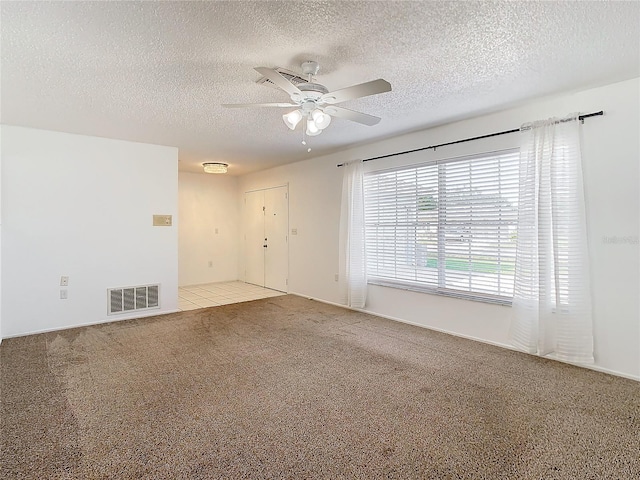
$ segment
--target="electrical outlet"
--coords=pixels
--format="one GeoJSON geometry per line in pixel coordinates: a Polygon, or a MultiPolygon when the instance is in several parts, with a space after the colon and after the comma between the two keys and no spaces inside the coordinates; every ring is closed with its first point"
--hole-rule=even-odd
{"type": "Polygon", "coordinates": [[[68,286],[69,278],[68,276],[61,276],[60,279],[60,286],[68,286]]]}
{"type": "Polygon", "coordinates": [[[210,260],[208,263],[208,267],[211,268],[213,267],[213,261],[210,260]]]}
{"type": "Polygon", "coordinates": [[[218,228],[215,228],[215,234],[218,234],[219,232],[218,228]]]}
{"type": "Polygon", "coordinates": [[[297,235],[298,233],[297,228],[292,228],[291,231],[291,235],[297,235]]]}
{"type": "Polygon", "coordinates": [[[60,292],[60,299],[66,299],[68,298],[68,294],[67,289],[61,289],[60,292]]]}
{"type": "Polygon", "coordinates": [[[339,274],[336,273],[334,277],[335,282],[338,282],[339,280],[339,274]]]}

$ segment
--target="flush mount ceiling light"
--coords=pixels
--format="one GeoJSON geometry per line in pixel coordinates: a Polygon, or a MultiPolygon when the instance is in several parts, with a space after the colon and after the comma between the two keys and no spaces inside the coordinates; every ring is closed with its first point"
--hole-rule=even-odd
{"type": "Polygon", "coordinates": [[[289,95],[292,103],[233,104],[226,104],[222,106],[231,108],[252,107],[276,107],[285,108],[296,107],[298,108],[282,116],[284,123],[289,129],[294,130],[303,119],[303,144],[305,144],[304,135],[311,136],[319,135],[331,122],[331,116],[336,116],[355,122],[370,126],[377,124],[381,119],[377,117],[348,109],[334,104],[349,100],[391,91],[391,85],[383,79],[379,79],[330,92],[325,86],[314,82],[313,78],[319,70],[319,64],[314,61],[305,61],[301,66],[303,74],[308,77],[308,81],[295,85],[275,69],[260,67],[255,68],[265,79],[263,83],[269,82],[283,90],[289,95]]]}
{"type": "Polygon", "coordinates": [[[203,164],[205,174],[206,173],[218,174],[222,174],[227,173],[228,168],[228,164],[219,162],[208,162],[203,164]]]}

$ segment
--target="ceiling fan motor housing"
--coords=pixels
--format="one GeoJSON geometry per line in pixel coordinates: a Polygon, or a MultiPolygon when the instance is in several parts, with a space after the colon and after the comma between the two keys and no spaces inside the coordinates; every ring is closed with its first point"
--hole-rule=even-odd
{"type": "Polygon", "coordinates": [[[291,95],[292,100],[297,103],[303,103],[309,100],[316,101],[324,94],[328,93],[328,89],[324,86],[320,84],[314,83],[306,83],[298,85],[298,89],[302,92],[302,96],[295,94],[291,95]]]}

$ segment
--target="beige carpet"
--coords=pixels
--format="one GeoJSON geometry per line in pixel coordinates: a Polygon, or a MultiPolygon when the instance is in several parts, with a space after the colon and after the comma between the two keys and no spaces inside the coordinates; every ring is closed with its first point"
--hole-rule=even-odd
{"type": "Polygon", "coordinates": [[[640,383],[413,327],[292,296],[286,296],[138,320],[4,340],[1,346],[2,445],[0,475],[4,479],[167,479],[302,478],[549,479],[640,479],[640,383]]]}

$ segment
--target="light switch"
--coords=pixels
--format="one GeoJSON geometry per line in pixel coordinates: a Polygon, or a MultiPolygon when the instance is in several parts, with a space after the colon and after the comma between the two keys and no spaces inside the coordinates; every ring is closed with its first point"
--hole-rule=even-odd
{"type": "Polygon", "coordinates": [[[172,215],[153,215],[153,226],[172,226],[172,215]]]}

